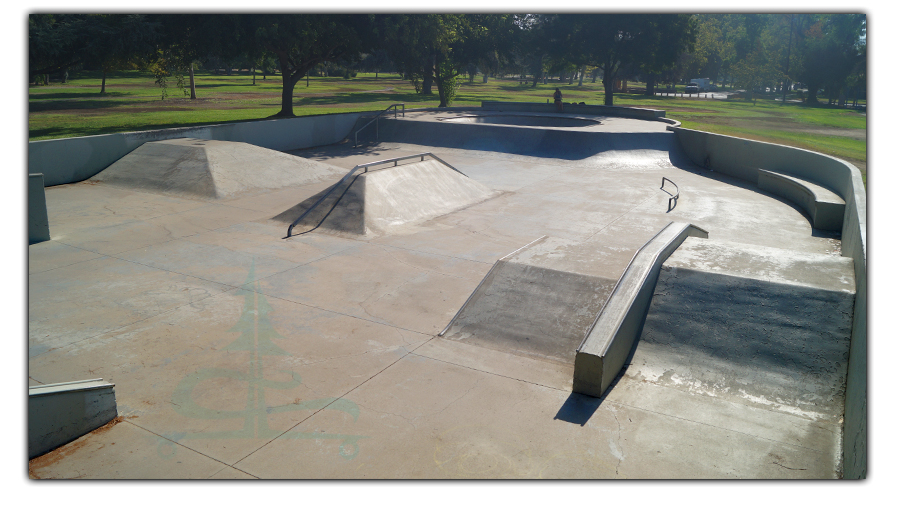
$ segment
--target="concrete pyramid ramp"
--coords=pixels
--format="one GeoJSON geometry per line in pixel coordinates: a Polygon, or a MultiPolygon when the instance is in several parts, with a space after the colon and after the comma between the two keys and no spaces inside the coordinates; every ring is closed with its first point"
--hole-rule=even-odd
{"type": "Polygon", "coordinates": [[[209,199],[227,199],[268,190],[299,186],[341,176],[347,170],[245,143],[185,138],[145,143],[92,178],[92,180],[119,186],[138,188],[176,196],[209,199]]]}
{"type": "Polygon", "coordinates": [[[552,268],[542,256],[545,251],[541,247],[557,247],[558,243],[545,239],[532,244],[498,261],[459,312],[442,335],[446,339],[467,343],[518,355],[570,364],[574,362],[575,352],[615,285],[614,279],[591,274],[584,269],[552,268]]]}
{"type": "Polygon", "coordinates": [[[364,172],[350,178],[331,192],[325,191],[308,199],[276,217],[277,221],[292,222],[314,205],[327,192],[327,197],[303,218],[294,229],[295,234],[316,228],[329,232],[367,236],[377,236],[402,230],[406,227],[449,213],[493,197],[499,193],[435,160],[426,160],[420,162],[364,172]]]}
{"type": "Polygon", "coordinates": [[[843,401],[854,300],[854,273],[852,260],[848,258],[689,238],[662,266],[641,336],[631,363],[631,373],[637,371],[641,380],[727,400],[815,418],[838,419],[843,413],[843,401]]]}

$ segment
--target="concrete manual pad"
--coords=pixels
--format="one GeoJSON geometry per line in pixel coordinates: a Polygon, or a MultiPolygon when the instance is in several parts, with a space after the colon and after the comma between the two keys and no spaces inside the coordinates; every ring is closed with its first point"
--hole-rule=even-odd
{"type": "MultiPolygon", "coordinates": [[[[416,124],[383,129],[410,133],[411,138],[356,148],[343,144],[295,151],[276,158],[283,163],[306,159],[310,173],[286,178],[284,166],[270,183],[243,182],[249,154],[235,154],[234,187],[215,197],[184,193],[184,184],[155,177],[155,186],[94,181],[47,188],[51,241],[29,247],[29,383],[34,385],[99,378],[115,384],[121,421],[31,465],[34,478],[307,479],[396,479],[837,478],[841,426],[833,414],[707,392],[707,388],[693,387],[639,345],[632,363],[603,400],[571,393],[572,364],[539,354],[524,355],[501,343],[488,346],[437,337],[500,258],[545,235],[546,242],[511,256],[509,264],[546,269],[548,274],[579,275],[602,288],[617,280],[636,251],[670,221],[689,222],[710,231],[710,242],[734,242],[829,256],[841,246],[836,234],[813,231],[802,212],[752,185],[689,164],[665,123],[595,116],[603,122],[590,128],[548,128],[483,125],[435,127],[461,112],[408,112],[416,124]],[[401,229],[372,238],[315,231],[286,238],[285,219],[272,219],[327,189],[356,164],[430,151],[498,195],[408,223],[401,229]],[[682,197],[672,211],[659,183],[663,175],[679,185],[682,197]]],[[[528,318],[544,333],[558,332],[551,322],[575,314],[574,294],[565,294],[528,318]]],[[[202,167],[177,167],[178,173],[228,166],[206,156],[202,167]]],[[[169,150],[200,152],[190,141],[169,142],[169,150]]],[[[809,259],[828,278],[836,267],[809,259]]],[[[696,377],[713,367],[684,364],[696,377]]],[[[513,305],[515,296],[493,298],[513,305]]]]}

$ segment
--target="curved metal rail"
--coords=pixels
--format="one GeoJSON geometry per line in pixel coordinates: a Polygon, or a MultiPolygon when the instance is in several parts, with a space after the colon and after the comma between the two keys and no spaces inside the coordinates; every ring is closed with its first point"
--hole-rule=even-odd
{"type": "Polygon", "coordinates": [[[680,195],[679,187],[671,180],[665,177],[662,177],[662,181],[660,189],[662,190],[671,196],[669,199],[667,213],[671,211],[677,205],[677,201],[680,195]],[[670,192],[664,189],[665,183],[667,181],[672,184],[676,188],[676,192],[674,195],[670,192]]]}
{"type": "Polygon", "coordinates": [[[423,162],[426,156],[430,157],[466,177],[466,175],[429,151],[422,153],[361,164],[354,167],[346,174],[334,185],[327,190],[315,203],[302,214],[289,226],[286,238],[291,237],[293,228],[298,224],[311,212],[318,206],[335,190],[343,183],[350,179],[359,169],[364,169],[360,175],[369,171],[369,167],[386,164],[393,162],[395,168],[398,162],[410,159],[419,158],[423,162]]]}
{"type": "Polygon", "coordinates": [[[388,111],[393,108],[394,110],[394,117],[396,120],[397,114],[397,108],[398,106],[402,108],[402,117],[405,117],[405,104],[401,103],[393,104],[388,107],[379,113],[371,120],[369,122],[354,133],[354,147],[358,147],[358,133],[359,133],[373,123],[376,123],[376,141],[378,137],[378,127],[377,120],[384,114],[388,111]]]}

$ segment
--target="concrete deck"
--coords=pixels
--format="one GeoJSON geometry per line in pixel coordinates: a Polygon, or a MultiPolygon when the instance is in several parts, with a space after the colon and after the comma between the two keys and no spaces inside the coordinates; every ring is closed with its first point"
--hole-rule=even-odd
{"type": "MultiPolygon", "coordinates": [[[[498,194],[482,202],[378,237],[314,231],[284,239],[289,222],[277,217],[332,185],[337,178],[225,198],[187,197],[95,181],[46,188],[51,240],[29,246],[29,382],[33,385],[101,377],[115,384],[121,421],[31,462],[32,478],[185,479],[230,478],[286,479],[535,478],[613,479],[618,478],[835,478],[840,432],[807,415],[647,381],[632,367],[602,400],[571,393],[572,364],[563,357],[540,357],[540,350],[520,351],[513,340],[499,337],[486,342],[438,337],[498,259],[541,237],[549,237],[527,253],[528,265],[615,282],[637,249],[670,221],[690,222],[708,231],[710,241],[732,242],[823,255],[840,255],[838,235],[814,230],[799,208],[744,182],[690,165],[664,123],[596,116],[601,125],[553,129],[515,126],[505,145],[523,144],[522,151],[484,150],[484,140],[466,140],[448,132],[447,145],[398,141],[409,122],[430,123],[435,129],[415,141],[438,139],[448,113],[413,112],[383,128],[388,141],[357,148],[345,144],[294,151],[290,154],[346,169],[371,161],[429,151],[498,194]],[[610,136],[604,150],[575,159],[557,147],[540,156],[530,137],[552,130],[610,136]],[[664,176],[681,189],[677,207],[667,213],[669,194],[659,189],[664,176]]],[[[456,128],[508,129],[494,125],[455,123],[456,128]]]]}

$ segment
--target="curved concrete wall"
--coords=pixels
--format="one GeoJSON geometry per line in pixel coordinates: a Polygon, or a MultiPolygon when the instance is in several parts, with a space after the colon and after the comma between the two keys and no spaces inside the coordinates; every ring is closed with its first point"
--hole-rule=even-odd
{"type": "Polygon", "coordinates": [[[690,163],[673,135],[666,131],[642,133],[618,133],[595,131],[584,131],[483,124],[471,124],[406,120],[401,121],[389,118],[381,121],[378,140],[435,147],[496,152],[546,158],[557,158],[571,161],[587,159],[609,151],[652,152],[655,159],[658,153],[665,153],[673,163],[690,163]]]}
{"type": "Polygon", "coordinates": [[[281,151],[305,148],[331,144],[344,139],[363,112],[310,116],[285,119],[277,119],[183,128],[177,128],[29,142],[28,153],[28,170],[30,174],[40,173],[44,175],[44,186],[51,186],[82,181],[93,176],[146,142],[177,138],[194,138],[248,143],[265,148],[281,151]]]}
{"type": "Polygon", "coordinates": [[[684,152],[696,164],[755,183],[758,178],[758,168],[783,172],[820,184],[836,192],[846,202],[842,230],[842,255],[853,258],[856,278],[856,293],[846,390],[843,447],[843,473],[845,478],[865,478],[867,470],[867,356],[866,195],[860,171],[848,162],[812,151],[675,127],[667,127],[675,133],[684,152]]]}
{"type": "MultiPolygon", "coordinates": [[[[666,111],[631,107],[621,107],[601,105],[581,105],[564,102],[564,112],[568,114],[577,113],[650,120],[663,120],[666,111]]],[[[488,110],[524,112],[557,112],[555,103],[522,102],[482,101],[482,108],[488,110]]]]}

